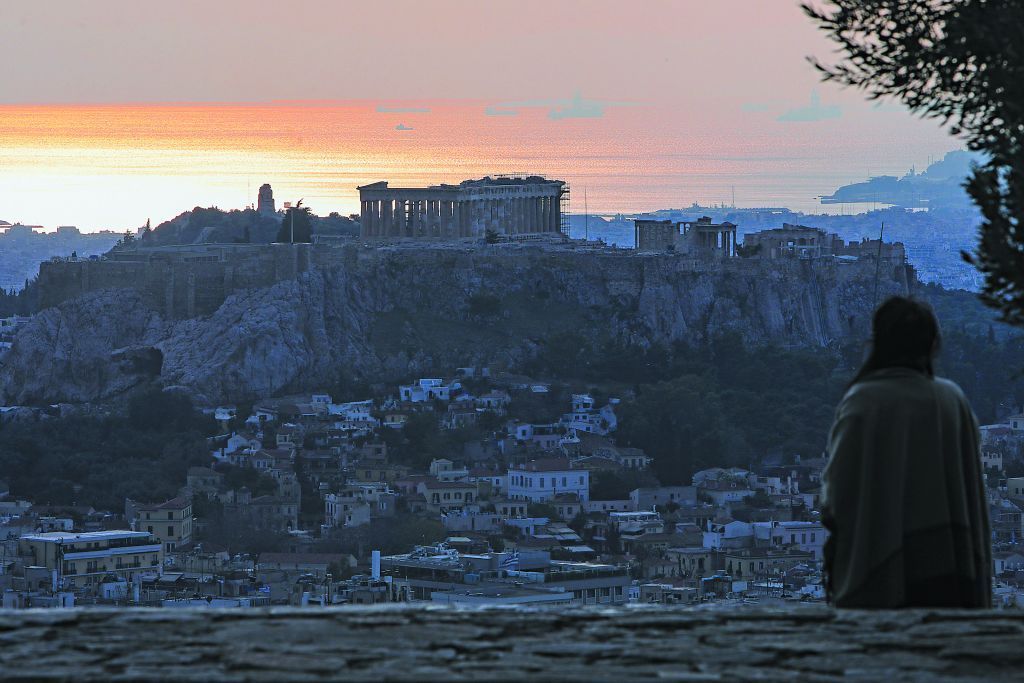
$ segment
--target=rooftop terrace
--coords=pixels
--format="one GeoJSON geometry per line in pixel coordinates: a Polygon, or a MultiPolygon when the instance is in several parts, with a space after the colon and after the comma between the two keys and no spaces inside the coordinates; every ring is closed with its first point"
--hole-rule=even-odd
{"type": "Polygon", "coordinates": [[[612,681],[660,678],[693,681],[803,680],[807,681],[878,680],[980,681],[1019,676],[1024,659],[1024,612],[905,611],[835,612],[823,607],[686,609],[668,607],[548,610],[482,610],[410,606],[369,608],[249,610],[93,610],[0,612],[0,671],[5,679],[58,680],[309,680],[342,678],[355,681],[502,680],[535,677],[539,680],[612,681]]]}

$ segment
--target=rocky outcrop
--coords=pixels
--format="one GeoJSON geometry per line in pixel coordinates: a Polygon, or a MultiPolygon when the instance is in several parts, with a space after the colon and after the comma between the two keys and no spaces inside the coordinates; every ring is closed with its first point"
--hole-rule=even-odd
{"type": "MultiPolygon", "coordinates": [[[[0,399],[9,404],[97,401],[115,398],[137,384],[153,380],[190,389],[203,402],[252,399],[284,391],[320,387],[341,375],[391,379],[478,363],[514,367],[559,334],[641,347],[678,341],[700,344],[726,331],[735,331],[751,344],[822,345],[853,335],[864,338],[873,288],[874,265],[786,260],[703,263],[669,255],[642,256],[623,251],[583,252],[503,245],[478,249],[432,248],[363,249],[274,285],[232,293],[210,316],[168,321],[149,308],[130,287],[93,292],[44,311],[23,328],[0,368],[0,399]]],[[[884,268],[880,294],[905,291],[914,283],[908,268],[884,268]]]]}

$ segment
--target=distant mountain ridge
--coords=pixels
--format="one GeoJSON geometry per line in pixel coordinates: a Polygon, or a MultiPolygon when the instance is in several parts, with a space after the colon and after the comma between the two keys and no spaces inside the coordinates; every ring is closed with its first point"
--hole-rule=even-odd
{"type": "Polygon", "coordinates": [[[832,195],[821,197],[821,204],[858,203],[870,203],[887,204],[905,208],[961,207],[971,205],[971,200],[964,189],[963,184],[973,164],[983,159],[980,155],[962,150],[948,152],[941,160],[932,163],[923,173],[916,173],[914,169],[901,178],[894,176],[877,176],[865,181],[839,187],[832,195]]]}

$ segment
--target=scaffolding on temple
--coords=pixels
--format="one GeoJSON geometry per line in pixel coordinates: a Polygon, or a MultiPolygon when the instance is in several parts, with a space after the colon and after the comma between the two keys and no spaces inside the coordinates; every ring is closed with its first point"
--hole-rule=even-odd
{"type": "Polygon", "coordinates": [[[565,180],[561,193],[559,202],[560,218],[560,231],[565,238],[570,238],[570,184],[565,180]]]}

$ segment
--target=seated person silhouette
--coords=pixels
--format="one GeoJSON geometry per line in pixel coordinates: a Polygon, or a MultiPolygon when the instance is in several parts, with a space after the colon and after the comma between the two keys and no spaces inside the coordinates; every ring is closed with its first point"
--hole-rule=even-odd
{"type": "Polygon", "coordinates": [[[831,533],[824,550],[829,599],[838,607],[863,608],[934,607],[989,607],[991,603],[991,538],[981,467],[978,424],[961,389],[954,382],[934,376],[933,361],[941,343],[938,323],[929,306],[904,297],[892,297],[874,314],[872,347],[868,359],[852,381],[837,410],[828,445],[829,460],[823,475],[823,522],[831,533]]]}

